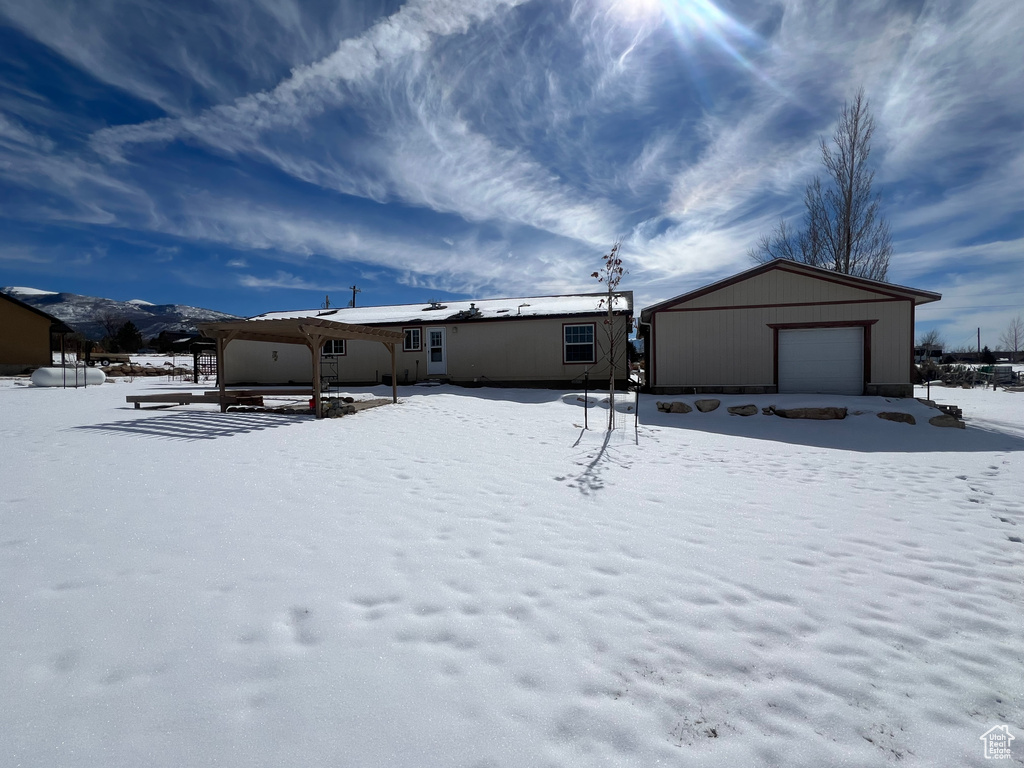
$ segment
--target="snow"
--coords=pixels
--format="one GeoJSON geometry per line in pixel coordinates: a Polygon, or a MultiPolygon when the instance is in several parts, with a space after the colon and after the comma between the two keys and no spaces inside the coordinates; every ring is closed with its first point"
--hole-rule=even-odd
{"type": "Polygon", "coordinates": [[[2,290],[9,294],[14,294],[27,296],[57,295],[56,292],[49,291],[28,287],[7,287],[2,290]]]}
{"type": "MultiPolygon", "coordinates": [[[[444,322],[461,312],[469,312],[473,304],[480,313],[475,318],[495,318],[525,316],[547,316],[581,314],[590,314],[601,311],[603,295],[595,294],[572,295],[441,302],[435,310],[428,304],[356,307],[326,310],[321,309],[271,312],[250,319],[257,320],[320,317],[343,323],[367,325],[382,323],[407,323],[424,324],[444,322]]],[[[630,308],[626,296],[618,295],[615,300],[614,310],[621,311],[630,308]]]]}
{"type": "Polygon", "coordinates": [[[125,303],[143,307],[157,306],[151,302],[139,299],[133,299],[128,301],[125,303]]]}
{"type": "MultiPolygon", "coordinates": [[[[578,392],[400,387],[401,403],[334,420],[252,413],[221,414],[212,406],[133,411],[124,395],[182,388],[181,383],[140,379],[78,390],[36,388],[0,379],[0,685],[0,752],[10,766],[783,766],[985,765],[981,735],[998,724],[1023,732],[1021,575],[1024,564],[1024,393],[932,389],[934,399],[964,408],[967,430],[886,422],[872,415],[883,409],[934,414],[915,401],[810,396],[728,397],[715,413],[661,414],[653,397],[641,398],[638,444],[631,414],[619,413],[615,432],[601,431],[607,405],[584,410],[578,392]],[[862,412],[843,421],[814,422],[728,415],[728,404],[795,406],[827,402],[862,412]]],[[[369,387],[351,394],[362,397],[391,391],[369,387]]]]}

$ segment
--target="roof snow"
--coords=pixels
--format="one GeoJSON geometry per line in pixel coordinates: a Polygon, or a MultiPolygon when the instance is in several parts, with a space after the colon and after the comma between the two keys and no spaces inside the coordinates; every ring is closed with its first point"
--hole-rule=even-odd
{"type": "MultiPolygon", "coordinates": [[[[253,320],[323,317],[339,322],[363,325],[394,323],[438,323],[447,321],[462,312],[470,312],[474,304],[477,311],[473,318],[528,317],[592,314],[603,310],[602,300],[606,298],[606,294],[576,294],[572,295],[437,302],[418,304],[329,309],[318,309],[272,312],[249,318],[253,320]]],[[[616,294],[614,311],[631,310],[631,292],[616,294]]]]}

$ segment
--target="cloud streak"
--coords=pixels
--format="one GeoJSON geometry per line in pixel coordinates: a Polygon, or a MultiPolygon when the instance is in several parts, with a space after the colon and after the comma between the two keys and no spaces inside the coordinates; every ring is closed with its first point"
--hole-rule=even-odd
{"type": "MultiPolygon", "coordinates": [[[[785,0],[723,4],[612,0],[547,3],[516,0],[414,0],[400,5],[226,0],[201,18],[192,6],[140,0],[129,9],[105,0],[65,7],[50,0],[0,0],[0,16],[66,63],[43,62],[58,80],[32,90],[32,61],[15,61],[18,87],[0,91],[0,176],[13,218],[25,225],[169,237],[177,247],[175,269],[211,247],[232,249],[220,262],[224,280],[247,289],[319,290],[352,265],[385,273],[401,285],[459,292],[511,293],[584,288],[593,262],[620,236],[639,302],[658,300],[747,267],[746,249],[780,217],[800,218],[804,185],[818,169],[817,138],[829,135],[842,100],[864,84],[878,120],[874,151],[876,183],[895,234],[894,276],[932,289],[974,279],[955,254],[999,253],[1022,238],[1024,153],[1018,138],[1024,112],[1018,91],[1024,23],[1010,0],[817,2],[785,0]]],[[[982,259],[1004,282],[1021,274],[1011,259],[982,259]]]]}

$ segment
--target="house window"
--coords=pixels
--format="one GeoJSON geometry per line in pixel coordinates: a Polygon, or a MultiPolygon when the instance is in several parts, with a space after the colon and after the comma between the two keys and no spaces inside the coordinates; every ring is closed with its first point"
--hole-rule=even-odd
{"type": "Polygon", "coordinates": [[[415,328],[404,328],[404,336],[403,351],[421,351],[421,329],[417,327],[415,328]]]}
{"type": "Polygon", "coordinates": [[[595,324],[589,324],[567,325],[563,326],[564,340],[564,363],[592,363],[596,362],[595,351],[595,324]]]}
{"type": "Polygon", "coordinates": [[[344,339],[332,339],[326,341],[323,346],[322,355],[327,356],[340,356],[346,354],[346,343],[344,339]]]}

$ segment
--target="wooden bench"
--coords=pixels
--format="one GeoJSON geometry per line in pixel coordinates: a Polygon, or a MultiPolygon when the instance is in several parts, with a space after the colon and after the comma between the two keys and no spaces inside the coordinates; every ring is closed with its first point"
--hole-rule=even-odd
{"type": "MultiPolygon", "coordinates": [[[[176,393],[164,393],[145,395],[126,395],[126,402],[133,403],[136,409],[140,409],[143,403],[152,404],[161,404],[154,407],[171,407],[175,405],[185,405],[201,403],[220,404],[220,398],[219,393],[206,393],[202,394],[187,392],[180,392],[176,393]]],[[[228,405],[263,406],[262,396],[240,396],[230,393],[226,393],[225,400],[228,405]]]]}
{"type": "MultiPolygon", "coordinates": [[[[224,391],[227,396],[250,397],[273,396],[294,396],[297,398],[308,398],[312,397],[312,388],[267,388],[265,389],[228,389],[224,391]]],[[[219,390],[208,390],[203,394],[207,395],[218,396],[219,390]]]]}

